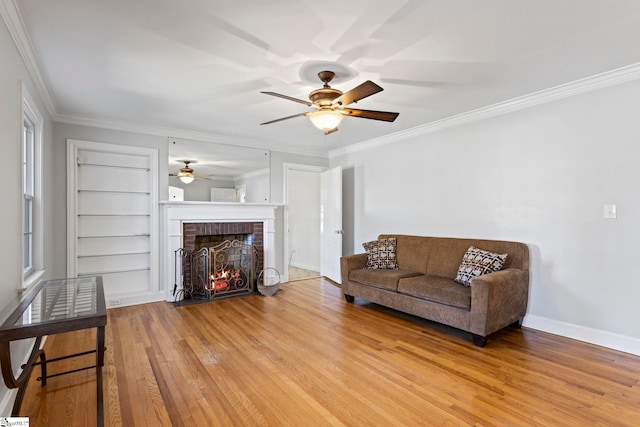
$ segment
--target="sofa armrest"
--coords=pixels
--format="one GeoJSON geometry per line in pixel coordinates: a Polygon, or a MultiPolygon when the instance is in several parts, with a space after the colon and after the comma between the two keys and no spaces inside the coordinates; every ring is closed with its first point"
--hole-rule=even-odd
{"type": "Polygon", "coordinates": [[[344,284],[348,281],[349,273],[352,270],[365,268],[367,264],[367,253],[360,253],[362,254],[357,254],[345,256],[341,257],[340,263],[341,267],[341,274],[342,284],[344,284]]]}
{"type": "Polygon", "coordinates": [[[470,332],[484,337],[522,318],[526,313],[528,301],[529,271],[510,268],[474,278],[471,282],[471,305],[470,332]]]}

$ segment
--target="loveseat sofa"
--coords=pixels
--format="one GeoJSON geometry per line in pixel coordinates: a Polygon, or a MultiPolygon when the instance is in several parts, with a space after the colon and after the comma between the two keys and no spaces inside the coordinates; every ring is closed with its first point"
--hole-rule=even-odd
{"type": "Polygon", "coordinates": [[[527,309],[529,276],[529,251],[526,244],[515,242],[487,240],[397,235],[380,235],[377,242],[395,241],[395,253],[385,253],[386,257],[395,258],[396,268],[366,268],[371,261],[371,252],[341,257],[342,292],[347,302],[353,303],[356,297],[404,312],[470,332],[475,345],[483,347],[487,344],[487,336],[506,326],[520,326],[527,309]],[[500,270],[475,277],[473,271],[466,286],[455,281],[460,279],[463,257],[467,258],[471,247],[496,254],[507,254],[500,270]]]}

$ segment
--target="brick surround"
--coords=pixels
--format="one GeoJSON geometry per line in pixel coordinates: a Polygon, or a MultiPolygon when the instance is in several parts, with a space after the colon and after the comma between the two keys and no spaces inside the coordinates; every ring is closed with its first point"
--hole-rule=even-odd
{"type": "Polygon", "coordinates": [[[185,222],[183,225],[183,248],[189,250],[196,250],[196,236],[228,236],[248,234],[253,234],[253,244],[261,254],[263,250],[263,222],[237,222],[223,223],[219,222],[213,223],[189,223],[185,222]]]}
{"type": "MultiPolygon", "coordinates": [[[[199,249],[196,245],[197,238],[201,236],[210,236],[209,241],[219,242],[236,239],[241,235],[252,235],[253,244],[257,251],[258,255],[258,272],[264,268],[263,227],[263,222],[229,222],[193,223],[183,222],[183,249],[193,251],[199,249]]],[[[190,273],[188,267],[185,272],[185,279],[190,281],[190,273]]]]}

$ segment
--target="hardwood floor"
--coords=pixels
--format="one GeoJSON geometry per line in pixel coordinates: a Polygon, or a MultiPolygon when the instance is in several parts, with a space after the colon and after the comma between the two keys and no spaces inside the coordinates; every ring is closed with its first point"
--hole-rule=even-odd
{"type": "MultiPolygon", "coordinates": [[[[180,307],[165,302],[109,310],[106,361],[104,372],[105,422],[106,426],[201,426],[220,425],[277,426],[366,425],[401,426],[472,425],[493,426],[588,426],[638,425],[640,418],[640,357],[619,352],[524,328],[503,330],[491,336],[487,348],[475,347],[467,334],[355,299],[357,304],[346,304],[338,288],[326,279],[311,279],[285,284],[274,297],[254,296],[180,307]]],[[[50,379],[44,388],[34,381],[40,371],[34,370],[23,406],[23,415],[30,417],[31,426],[95,426],[95,373],[86,371],[50,379]]],[[[86,331],[50,337],[45,346],[49,358],[93,345],[94,336],[86,331]]],[[[79,362],[71,360],[66,367],[76,367],[79,362]]]]}

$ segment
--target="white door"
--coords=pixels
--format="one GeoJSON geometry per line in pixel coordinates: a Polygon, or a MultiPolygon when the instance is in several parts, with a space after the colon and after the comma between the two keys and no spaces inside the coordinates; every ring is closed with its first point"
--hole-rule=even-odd
{"type": "Polygon", "coordinates": [[[337,283],[341,283],[340,270],[340,259],[342,252],[342,169],[339,167],[322,172],[321,179],[321,275],[326,277],[337,283]]]}

